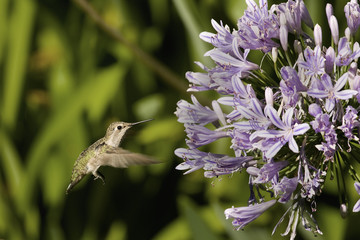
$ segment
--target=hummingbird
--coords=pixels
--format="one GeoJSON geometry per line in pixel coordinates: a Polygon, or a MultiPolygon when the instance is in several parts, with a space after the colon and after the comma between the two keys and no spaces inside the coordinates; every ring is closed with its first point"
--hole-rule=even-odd
{"type": "Polygon", "coordinates": [[[139,153],[134,153],[119,147],[120,144],[125,134],[132,126],[152,120],[153,119],[149,119],[133,123],[117,122],[111,123],[107,129],[105,136],[94,143],[89,147],[80,153],[80,154],[75,162],[73,169],[70,183],[67,188],[66,194],[86,175],[91,173],[95,177],[94,180],[100,178],[105,185],[105,177],[97,170],[102,166],[109,166],[119,168],[126,168],[131,165],[145,165],[159,163],[150,157],[139,153]]]}

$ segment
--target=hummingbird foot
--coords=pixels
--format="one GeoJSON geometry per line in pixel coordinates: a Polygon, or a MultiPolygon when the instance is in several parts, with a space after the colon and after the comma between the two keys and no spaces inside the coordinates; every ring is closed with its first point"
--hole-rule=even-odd
{"type": "Polygon", "coordinates": [[[95,176],[94,180],[98,179],[99,177],[103,182],[104,185],[105,183],[105,179],[104,175],[100,172],[98,171],[94,171],[96,172],[93,172],[94,177],[95,176]]]}

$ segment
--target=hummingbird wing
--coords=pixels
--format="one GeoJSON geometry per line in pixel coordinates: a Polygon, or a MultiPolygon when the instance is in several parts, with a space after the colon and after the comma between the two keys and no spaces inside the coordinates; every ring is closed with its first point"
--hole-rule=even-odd
{"type": "Polygon", "coordinates": [[[107,150],[100,156],[102,164],[100,165],[109,166],[110,166],[118,168],[126,168],[131,165],[147,165],[151,164],[160,163],[148,156],[138,153],[134,153],[125,149],[116,147],[109,146],[107,150]]]}

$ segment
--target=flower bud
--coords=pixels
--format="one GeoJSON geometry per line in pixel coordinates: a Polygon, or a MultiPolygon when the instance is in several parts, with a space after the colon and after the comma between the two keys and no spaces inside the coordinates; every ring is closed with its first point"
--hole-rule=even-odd
{"type": "Polygon", "coordinates": [[[272,57],[274,64],[277,60],[278,54],[278,49],[275,47],[273,47],[272,50],[272,57]]]}
{"type": "Polygon", "coordinates": [[[330,28],[334,43],[337,45],[339,40],[339,31],[338,22],[335,16],[332,15],[330,18],[329,23],[330,28]]]}
{"type": "Polygon", "coordinates": [[[333,6],[332,5],[328,3],[326,6],[326,13],[328,21],[329,21],[330,18],[333,14],[333,6]]]}
{"type": "Polygon", "coordinates": [[[316,24],[314,28],[314,37],[315,43],[316,45],[321,47],[322,45],[322,31],[320,25],[316,24]]]}

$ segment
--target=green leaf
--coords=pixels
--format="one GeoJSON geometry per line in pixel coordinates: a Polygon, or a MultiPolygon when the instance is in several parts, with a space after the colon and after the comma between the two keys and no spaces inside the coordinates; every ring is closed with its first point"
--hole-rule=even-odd
{"type": "Polygon", "coordinates": [[[138,119],[145,119],[154,118],[154,116],[159,115],[160,111],[164,108],[166,101],[163,95],[159,94],[153,94],[148,96],[147,96],[137,101],[134,105],[134,111],[138,119]]]}
{"type": "Polygon", "coordinates": [[[3,58],[4,48],[6,40],[8,27],[8,21],[7,17],[8,11],[8,6],[9,0],[1,0],[0,3],[0,63],[4,62],[3,61],[3,58]]]}
{"type": "Polygon", "coordinates": [[[95,91],[91,93],[91,97],[89,96],[87,103],[87,110],[89,114],[89,119],[94,122],[97,122],[103,115],[105,111],[109,104],[116,94],[123,94],[123,87],[121,87],[127,69],[127,65],[121,64],[123,65],[115,64],[107,68],[99,70],[91,81],[93,81],[98,83],[102,85],[95,91]]]}
{"type": "Polygon", "coordinates": [[[23,85],[29,49],[31,41],[31,35],[34,18],[35,15],[36,5],[33,0],[22,1],[24,0],[18,0],[13,2],[14,7],[9,24],[7,48],[7,55],[5,67],[3,99],[3,112],[2,119],[5,126],[10,129],[14,128],[16,123],[20,102],[22,98],[23,85]]]}
{"type": "Polygon", "coordinates": [[[0,156],[1,162],[1,166],[4,172],[5,178],[9,186],[8,186],[12,194],[14,194],[18,188],[20,183],[21,178],[23,174],[23,170],[21,162],[20,157],[15,147],[12,143],[10,139],[8,137],[4,132],[0,130],[0,139],[1,145],[0,143],[1,152],[0,150],[1,158],[0,156]]]}
{"type": "Polygon", "coordinates": [[[167,240],[169,239],[176,240],[191,239],[189,230],[184,218],[183,217],[179,217],[173,221],[166,226],[155,236],[153,240],[167,240]]]}
{"type": "MultiPolygon", "coordinates": [[[[206,51],[210,49],[210,45],[208,45],[203,41],[199,38],[199,34],[203,31],[198,20],[195,17],[199,15],[196,7],[193,3],[193,1],[185,0],[173,0],[174,4],[179,15],[188,33],[189,40],[192,51],[188,51],[194,55],[190,59],[202,60],[200,61],[206,65],[210,65],[211,61],[203,56],[206,51]]],[[[210,24],[210,18],[209,20],[209,26],[210,24]]]]}
{"type": "Polygon", "coordinates": [[[126,239],[126,227],[123,223],[119,222],[114,222],[111,226],[107,235],[106,240],[117,240],[126,239]]]}

